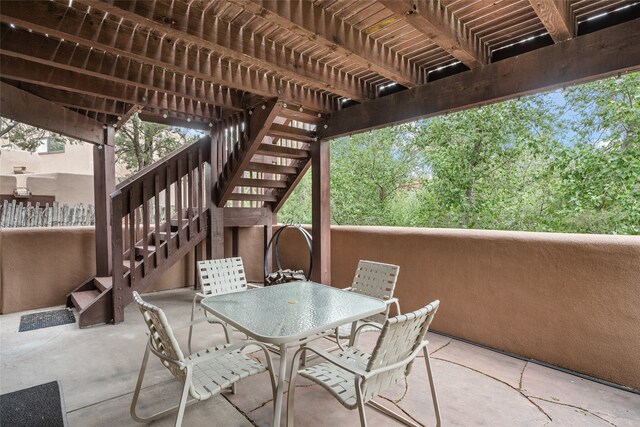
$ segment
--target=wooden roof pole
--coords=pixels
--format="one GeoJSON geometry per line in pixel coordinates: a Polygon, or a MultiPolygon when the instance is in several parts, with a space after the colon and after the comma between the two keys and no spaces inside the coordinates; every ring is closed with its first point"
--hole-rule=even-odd
{"type": "Polygon", "coordinates": [[[571,10],[571,2],[564,0],[529,0],[531,5],[550,35],[556,43],[573,38],[575,34],[575,18],[571,10]]]}
{"type": "Polygon", "coordinates": [[[104,140],[102,124],[94,120],[65,108],[4,82],[0,82],[0,108],[3,116],[16,121],[48,130],[69,137],[96,144],[102,144],[104,140]]]}
{"type": "Polygon", "coordinates": [[[330,188],[330,140],[321,140],[311,144],[312,160],[312,261],[313,268],[311,280],[327,285],[331,285],[331,233],[330,188]]]}

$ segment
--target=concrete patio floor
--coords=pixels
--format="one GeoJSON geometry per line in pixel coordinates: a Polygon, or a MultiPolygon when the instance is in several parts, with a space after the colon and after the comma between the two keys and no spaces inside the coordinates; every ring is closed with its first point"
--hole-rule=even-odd
{"type": "MultiPolygon", "coordinates": [[[[624,391],[438,335],[429,332],[430,350],[444,426],[640,426],[640,395],[624,391]]],[[[146,343],[145,326],[136,307],[131,304],[126,310],[126,322],[116,326],[103,326],[80,330],[75,323],[27,332],[17,332],[21,313],[0,316],[0,394],[56,380],[61,383],[68,426],[138,426],[128,415],[132,394],[146,343]]],[[[268,374],[264,373],[239,382],[236,395],[225,394],[187,408],[183,426],[267,426],[271,425],[272,405],[268,374]]],[[[295,412],[298,426],[357,426],[359,422],[357,411],[346,410],[324,389],[300,378],[297,383],[295,412]]],[[[435,424],[424,364],[421,359],[416,363],[406,384],[399,384],[377,400],[386,406],[402,411],[423,425],[430,426],[435,424]]],[[[149,365],[139,411],[144,414],[177,403],[180,387],[158,361],[149,365]]],[[[170,322],[175,325],[189,320],[192,290],[182,289],[145,295],[144,298],[165,310],[170,322]]],[[[217,326],[203,324],[196,328],[193,349],[223,342],[222,330],[217,326]]],[[[370,426],[400,425],[393,420],[368,407],[367,412],[370,426]]],[[[364,333],[358,346],[370,350],[376,338],[376,333],[364,333]]],[[[174,416],[169,416],[152,424],[156,426],[173,426],[174,416]]],[[[186,331],[178,331],[178,338],[186,350],[186,331]]],[[[328,347],[332,343],[322,338],[313,344],[328,347]]],[[[272,356],[277,367],[279,356],[272,356]]]]}

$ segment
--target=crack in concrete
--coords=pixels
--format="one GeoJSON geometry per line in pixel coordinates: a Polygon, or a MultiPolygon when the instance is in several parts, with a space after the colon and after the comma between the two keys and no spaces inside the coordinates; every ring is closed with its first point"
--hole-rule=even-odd
{"type": "Polygon", "coordinates": [[[523,367],[522,371],[521,371],[519,380],[518,391],[522,392],[523,379],[524,373],[529,363],[528,360],[523,367]]]}
{"type": "Polygon", "coordinates": [[[617,427],[617,425],[601,416],[587,409],[578,406],[565,403],[557,401],[550,400],[539,397],[534,396],[530,396],[531,399],[541,400],[542,401],[562,406],[564,406],[579,410],[591,415],[615,427],[617,427]]]}
{"type": "Polygon", "coordinates": [[[222,394],[221,394],[225,400],[227,400],[228,403],[233,406],[235,410],[239,412],[242,416],[244,416],[251,425],[255,427],[259,427],[248,415],[248,413],[246,413],[236,405],[232,402],[230,400],[226,395],[222,394]]]}
{"type": "Polygon", "coordinates": [[[392,400],[380,395],[379,397],[390,402],[391,403],[400,411],[405,415],[408,417],[417,424],[424,427],[426,425],[419,421],[393,401],[392,400]]]}
{"type": "Polygon", "coordinates": [[[433,360],[437,360],[457,365],[475,372],[485,376],[491,379],[501,383],[512,389],[528,401],[535,407],[551,421],[553,421],[549,414],[548,414],[537,404],[531,400],[529,396],[525,395],[519,388],[516,388],[504,381],[490,375],[479,370],[470,367],[460,363],[440,358],[434,357],[433,360]]]}
{"type": "MultiPolygon", "coordinates": [[[[447,343],[429,353],[430,356],[443,349],[449,345],[453,342],[453,339],[450,339],[447,343]]],[[[416,357],[418,358],[424,358],[424,355],[421,354],[416,357]]]]}
{"type": "MultiPolygon", "coordinates": [[[[274,401],[274,398],[271,398],[261,404],[255,408],[247,412],[246,414],[249,414],[261,408],[274,401]]],[[[313,386],[317,384],[312,384],[300,385],[296,384],[295,388],[307,388],[313,386]]],[[[283,396],[283,403],[284,403],[286,395],[287,397],[289,390],[287,386],[285,391],[284,389],[283,396]]]]}

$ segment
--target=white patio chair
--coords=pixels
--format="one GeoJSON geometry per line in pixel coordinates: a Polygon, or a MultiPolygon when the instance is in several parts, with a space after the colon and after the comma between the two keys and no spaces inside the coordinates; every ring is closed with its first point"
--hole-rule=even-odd
{"type": "Polygon", "coordinates": [[[309,346],[300,348],[294,355],[289,387],[287,414],[287,426],[292,427],[294,423],[294,402],[296,373],[322,386],[338,399],[342,405],[348,409],[358,408],[362,427],[367,425],[364,409],[365,402],[406,425],[416,426],[416,423],[394,412],[371,399],[403,380],[409,375],[412,364],[421,351],[424,357],[438,427],[441,423],[438,403],[427,346],[428,342],[424,338],[430,324],[439,306],[438,300],[415,312],[390,318],[384,324],[376,345],[371,355],[351,347],[336,355],[317,347],[309,346]],[[301,356],[304,351],[314,353],[327,361],[298,371],[301,356]]]}
{"type": "MultiPolygon", "coordinates": [[[[199,300],[212,295],[220,295],[235,292],[246,291],[249,287],[256,287],[247,283],[242,260],[240,257],[199,261],[197,264],[198,281],[199,289],[194,296],[192,307],[191,320],[193,322],[195,318],[196,307],[199,300]]],[[[231,342],[231,335],[226,324],[221,322],[210,315],[205,311],[203,321],[208,319],[212,322],[220,323],[223,327],[227,342],[231,342]]],[[[192,325],[189,329],[188,342],[188,349],[191,353],[192,325]]]]}
{"type": "Polygon", "coordinates": [[[397,315],[401,314],[400,307],[398,299],[393,297],[399,271],[399,266],[395,265],[363,260],[360,260],[357,267],[351,287],[344,288],[344,290],[361,294],[382,300],[388,305],[385,311],[365,319],[357,327],[352,336],[352,325],[350,324],[337,328],[331,336],[335,337],[339,348],[343,350],[344,348],[340,341],[341,339],[352,338],[348,345],[353,346],[357,343],[358,334],[364,330],[370,330],[373,328],[380,328],[387,319],[392,304],[396,306],[397,315]]]}
{"type": "MultiPolygon", "coordinates": [[[[133,296],[149,329],[149,338],[132,401],[130,412],[134,420],[141,423],[146,423],[164,416],[174,411],[178,411],[175,425],[180,427],[186,406],[196,402],[206,400],[228,388],[235,393],[234,384],[241,379],[267,371],[269,371],[273,394],[275,399],[275,383],[270,356],[264,345],[252,340],[244,340],[231,344],[223,344],[184,356],[163,311],[154,305],[146,303],[135,290],[133,296]],[[150,353],[158,357],[162,363],[183,386],[179,404],[148,417],[143,418],[137,414],[136,407],[150,353]],[[267,362],[266,367],[260,363],[247,357],[242,351],[246,346],[256,345],[264,351],[267,362]],[[190,395],[194,399],[188,401],[190,395]]],[[[194,323],[191,322],[176,329],[184,328],[194,323]]]]}

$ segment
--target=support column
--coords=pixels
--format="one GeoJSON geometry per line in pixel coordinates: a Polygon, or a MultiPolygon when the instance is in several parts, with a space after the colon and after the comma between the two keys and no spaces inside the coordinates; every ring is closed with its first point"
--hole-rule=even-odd
{"type": "Polygon", "coordinates": [[[311,144],[312,164],[312,235],[313,239],[312,246],[313,268],[311,280],[321,283],[331,285],[331,245],[330,212],[330,140],[321,140],[311,144]]]}
{"type": "Polygon", "coordinates": [[[224,258],[224,223],[223,208],[218,208],[215,194],[221,170],[221,164],[219,150],[220,139],[218,138],[219,132],[215,128],[211,131],[210,168],[210,174],[207,186],[209,204],[209,237],[207,240],[207,257],[210,259],[217,259],[224,258]]]}
{"type": "MultiPolygon", "coordinates": [[[[266,252],[267,246],[273,235],[273,225],[277,220],[277,214],[274,214],[269,207],[266,223],[263,230],[263,254],[266,252]]],[[[265,264],[262,268],[269,273],[273,272],[273,253],[270,253],[270,256],[265,260],[265,264]]],[[[266,276],[263,281],[266,286],[266,276]]]]}
{"type": "Polygon", "coordinates": [[[110,195],[115,189],[115,154],[114,150],[115,136],[115,130],[111,127],[107,127],[103,133],[103,143],[94,145],[93,151],[94,175],[95,232],[96,264],[96,275],[99,277],[110,276],[112,271],[111,223],[111,204],[110,195]]]}

